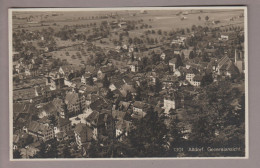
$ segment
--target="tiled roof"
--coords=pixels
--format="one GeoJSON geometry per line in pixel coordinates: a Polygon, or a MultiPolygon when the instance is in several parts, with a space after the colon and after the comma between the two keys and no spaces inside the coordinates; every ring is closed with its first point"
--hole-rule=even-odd
{"type": "Polygon", "coordinates": [[[105,99],[100,98],[96,100],[90,104],[91,109],[94,110],[101,110],[103,107],[109,105],[103,100],[105,99]]]}
{"type": "Polygon", "coordinates": [[[79,134],[79,135],[81,139],[81,143],[85,143],[89,141],[91,141],[92,135],[93,137],[93,133],[92,129],[85,125],[85,124],[80,123],[78,124],[77,124],[74,131],[78,134],[79,134]]]}
{"type": "Polygon", "coordinates": [[[99,69],[103,72],[101,73],[111,72],[115,71],[115,68],[112,66],[104,66],[99,69]]]}
{"type": "Polygon", "coordinates": [[[50,128],[46,125],[40,123],[36,121],[31,121],[33,122],[30,122],[28,129],[30,131],[39,133],[37,132],[44,132],[50,128]]]}
{"type": "Polygon", "coordinates": [[[65,101],[66,104],[76,104],[77,101],[79,97],[78,98],[78,93],[70,92],[66,94],[65,101]]]}
{"type": "Polygon", "coordinates": [[[238,68],[233,64],[235,63],[230,62],[227,67],[227,71],[229,71],[229,72],[234,74],[238,74],[239,72],[238,68]]]}
{"type": "Polygon", "coordinates": [[[61,69],[66,73],[73,73],[80,70],[82,67],[73,65],[65,65],[61,66],[61,69]]]}
{"type": "Polygon", "coordinates": [[[79,134],[83,134],[81,133],[84,132],[86,129],[86,125],[82,123],[78,123],[75,128],[74,131],[79,134]]]}
{"type": "Polygon", "coordinates": [[[177,60],[178,59],[174,58],[170,60],[169,63],[171,63],[176,64],[177,60]]]}
{"type": "Polygon", "coordinates": [[[94,111],[86,118],[86,122],[87,121],[94,125],[97,125],[99,114],[99,112],[98,111],[94,111]]]}
{"type": "Polygon", "coordinates": [[[115,126],[117,130],[118,129],[122,131],[126,131],[129,132],[130,131],[130,127],[131,123],[130,121],[123,120],[119,120],[115,126]]]}
{"type": "Polygon", "coordinates": [[[132,85],[130,85],[124,84],[122,87],[122,89],[120,89],[121,94],[124,96],[128,95],[127,94],[127,90],[128,91],[131,93],[135,93],[136,91],[132,85]]]}
{"type": "Polygon", "coordinates": [[[85,78],[90,78],[92,76],[91,73],[86,73],[81,76],[85,78]]]}
{"type": "Polygon", "coordinates": [[[59,112],[64,111],[63,107],[64,103],[62,99],[56,98],[52,101],[53,104],[59,112]]]}
{"type": "Polygon", "coordinates": [[[58,126],[62,127],[71,123],[72,122],[68,119],[63,118],[59,117],[58,120],[58,126]]]}
{"type": "Polygon", "coordinates": [[[135,101],[133,105],[134,107],[142,109],[145,108],[149,107],[148,106],[147,104],[140,101],[135,101]]]}
{"type": "Polygon", "coordinates": [[[98,120],[98,124],[101,125],[108,122],[111,118],[112,120],[111,116],[112,117],[110,114],[106,113],[101,113],[99,116],[98,120]]]}
{"type": "Polygon", "coordinates": [[[122,111],[116,110],[112,110],[112,115],[114,119],[123,119],[126,114],[127,113],[122,111]]]}
{"type": "Polygon", "coordinates": [[[202,75],[196,75],[193,79],[194,81],[198,81],[201,82],[203,77],[202,75]]]}
{"type": "Polygon", "coordinates": [[[164,109],[160,107],[156,106],[154,109],[157,113],[158,111],[158,115],[159,114],[163,113],[164,109]]]}
{"type": "Polygon", "coordinates": [[[86,65],[85,70],[85,72],[90,72],[88,73],[94,74],[96,72],[95,67],[90,65],[86,65]]]}
{"type": "Polygon", "coordinates": [[[122,101],[120,101],[118,106],[120,106],[118,107],[122,110],[127,110],[129,107],[131,103],[122,101]]]}
{"type": "Polygon", "coordinates": [[[36,109],[34,105],[35,104],[27,103],[14,103],[13,106],[13,113],[31,113],[35,111],[36,109]]]}
{"type": "Polygon", "coordinates": [[[47,116],[44,116],[44,117],[38,120],[38,122],[44,124],[48,124],[46,123],[50,124],[51,120],[49,120],[47,116]]]}
{"type": "Polygon", "coordinates": [[[227,55],[223,57],[218,61],[218,66],[221,67],[225,64],[231,61],[227,55]]]}
{"type": "Polygon", "coordinates": [[[186,73],[194,74],[198,74],[198,70],[195,69],[195,68],[191,68],[187,70],[186,73]]]}
{"type": "Polygon", "coordinates": [[[42,111],[43,109],[46,113],[53,114],[55,115],[57,112],[57,110],[53,103],[54,102],[50,102],[46,104],[42,107],[42,111]]]}

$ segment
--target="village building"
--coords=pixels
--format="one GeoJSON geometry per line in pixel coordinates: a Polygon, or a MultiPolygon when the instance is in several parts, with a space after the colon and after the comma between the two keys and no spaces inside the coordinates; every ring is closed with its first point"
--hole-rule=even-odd
{"type": "Polygon", "coordinates": [[[243,55],[243,51],[239,51],[235,50],[235,65],[238,69],[240,73],[243,73],[244,72],[244,68],[243,55]]]}
{"type": "Polygon", "coordinates": [[[163,107],[165,114],[169,115],[171,109],[176,109],[176,104],[175,97],[169,96],[167,97],[165,97],[164,100],[163,107]]]}
{"type": "Polygon", "coordinates": [[[196,69],[192,68],[191,68],[187,70],[186,73],[186,77],[185,77],[188,82],[192,83],[193,79],[195,76],[195,75],[199,73],[196,69]]]}
{"type": "Polygon", "coordinates": [[[227,41],[229,38],[229,36],[224,34],[221,34],[220,38],[218,39],[222,41],[227,41]]]}
{"type": "Polygon", "coordinates": [[[87,154],[89,147],[90,144],[93,136],[91,128],[90,129],[87,125],[80,123],[81,124],[77,124],[74,130],[75,137],[76,141],[77,146],[78,144],[78,149],[80,149],[83,156],[87,155],[87,154]]]}
{"type": "Polygon", "coordinates": [[[129,63],[129,65],[131,72],[138,72],[138,62],[136,61],[132,61],[134,62],[129,63]]]}
{"type": "Polygon", "coordinates": [[[65,97],[65,102],[67,106],[68,114],[69,117],[74,116],[82,112],[82,111],[85,106],[85,96],[78,93],[72,92],[68,92],[65,97]]]}
{"type": "Polygon", "coordinates": [[[63,87],[64,87],[65,83],[64,84],[64,79],[63,75],[58,74],[60,73],[51,72],[46,78],[46,85],[51,87],[49,88],[52,90],[54,90],[59,89],[63,87]]]}
{"type": "Polygon", "coordinates": [[[193,78],[193,82],[192,80],[191,85],[198,87],[202,85],[201,84],[203,77],[202,75],[197,75],[193,78]]]}
{"type": "Polygon", "coordinates": [[[133,104],[132,110],[133,108],[133,115],[132,113],[131,117],[139,119],[143,118],[147,113],[148,106],[149,105],[140,101],[135,101],[133,104]]]}
{"type": "Polygon", "coordinates": [[[166,56],[165,52],[164,54],[163,52],[160,56],[161,60],[165,60],[166,56]]]}
{"type": "Polygon", "coordinates": [[[64,119],[66,118],[60,118],[60,116],[57,120],[57,126],[54,127],[55,137],[59,137],[59,139],[63,140],[66,136],[66,135],[70,130],[71,132],[71,123],[69,119],[68,118],[64,119]]]}
{"type": "Polygon", "coordinates": [[[94,81],[93,80],[92,75],[89,73],[84,73],[86,74],[82,75],[81,79],[81,83],[86,84],[90,84],[90,80],[94,81]]]}
{"type": "Polygon", "coordinates": [[[132,122],[131,121],[127,121],[122,119],[118,121],[115,126],[116,131],[114,132],[116,132],[115,135],[117,139],[118,137],[119,141],[123,141],[123,138],[127,136],[128,136],[128,135],[130,131],[132,126],[132,122]]]}
{"type": "Polygon", "coordinates": [[[53,139],[55,136],[54,130],[53,126],[51,126],[47,124],[40,123],[36,121],[31,121],[27,129],[27,132],[31,135],[38,139],[39,140],[47,141],[53,139]]]}
{"type": "Polygon", "coordinates": [[[177,58],[174,58],[169,61],[169,65],[171,69],[172,72],[176,72],[175,71],[177,67],[176,68],[177,62],[177,58]]]}
{"type": "Polygon", "coordinates": [[[217,74],[219,75],[223,75],[229,77],[231,77],[235,75],[239,74],[239,70],[230,59],[227,55],[223,57],[218,61],[217,70],[217,74]]]}
{"type": "Polygon", "coordinates": [[[97,75],[98,79],[102,79],[106,76],[105,75],[108,77],[111,77],[112,75],[115,71],[114,67],[112,66],[107,66],[107,65],[102,67],[98,70],[97,75]]]}
{"type": "Polygon", "coordinates": [[[92,127],[93,137],[93,138],[97,140],[98,138],[98,126],[99,112],[97,111],[92,111],[91,115],[90,113],[89,115],[86,119],[86,123],[91,129],[92,127]]]}

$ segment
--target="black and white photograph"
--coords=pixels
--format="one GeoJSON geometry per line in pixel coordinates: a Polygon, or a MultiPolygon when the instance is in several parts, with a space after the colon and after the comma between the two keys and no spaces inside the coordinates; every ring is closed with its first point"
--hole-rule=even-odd
{"type": "Polygon", "coordinates": [[[241,6],[212,7],[132,7],[110,8],[9,8],[9,86],[10,160],[15,161],[53,160],[138,159],[209,159],[228,158],[239,159],[248,158],[248,68],[247,7],[241,6]]]}

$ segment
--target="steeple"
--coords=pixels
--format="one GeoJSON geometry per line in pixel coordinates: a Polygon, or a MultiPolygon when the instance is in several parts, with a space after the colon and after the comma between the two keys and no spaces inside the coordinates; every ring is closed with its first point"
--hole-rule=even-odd
{"type": "Polygon", "coordinates": [[[237,52],[235,48],[235,65],[237,65],[237,52]]]}

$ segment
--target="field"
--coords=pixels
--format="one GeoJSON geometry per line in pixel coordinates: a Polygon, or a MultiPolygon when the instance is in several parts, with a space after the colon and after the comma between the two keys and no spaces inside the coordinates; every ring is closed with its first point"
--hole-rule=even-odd
{"type": "MultiPolygon", "coordinates": [[[[156,32],[159,30],[166,31],[176,30],[184,28],[186,30],[188,27],[190,30],[193,25],[199,26],[218,27],[225,29],[226,27],[233,26],[239,26],[243,27],[243,17],[238,17],[244,12],[241,10],[205,10],[201,11],[197,10],[190,10],[182,11],[182,15],[180,10],[148,10],[147,14],[143,14],[138,10],[118,10],[116,11],[87,11],[77,12],[73,11],[67,12],[62,12],[58,11],[52,12],[14,12],[12,16],[15,16],[13,20],[14,31],[21,29],[25,29],[31,31],[40,30],[45,28],[52,27],[55,31],[59,31],[62,27],[66,25],[70,26],[74,25],[89,25],[95,23],[98,28],[102,21],[108,21],[108,22],[121,20],[138,21],[142,20],[144,21],[136,25],[138,29],[129,31],[129,38],[140,37],[148,30],[153,30],[156,32]],[[140,29],[141,24],[146,24],[152,27],[140,29]],[[99,18],[98,16],[109,16],[108,19],[99,18]],[[219,21],[219,24],[213,24],[213,21],[219,21]],[[209,17],[208,21],[205,20],[206,16],[209,17]],[[19,28],[20,25],[24,26],[19,28]]],[[[59,51],[51,52],[54,58],[67,59],[68,63],[81,64],[83,60],[86,63],[86,57],[78,58],[76,54],[77,50],[69,50],[69,56],[66,56],[65,51],[59,51]],[[77,58],[71,58],[74,54],[77,58]]],[[[91,43],[102,48],[112,49],[116,48],[112,40],[119,40],[118,35],[115,35],[115,32],[120,33],[124,31],[119,28],[117,29],[111,30],[110,37],[102,39],[103,43],[98,40],[91,43]]],[[[69,41],[64,41],[54,38],[58,47],[63,46],[67,47],[78,43],[82,43],[82,41],[75,42],[69,41]]],[[[76,33],[85,33],[87,36],[92,34],[92,27],[87,27],[85,28],[78,28],[76,33]]],[[[149,34],[149,38],[157,39],[159,43],[162,39],[162,37],[156,33],[154,34],[149,34]]],[[[128,38],[124,37],[121,44],[127,44],[128,38]]],[[[88,56],[91,53],[87,53],[88,56]]]]}
{"type": "MultiPolygon", "coordinates": [[[[27,22],[27,19],[14,19],[15,24],[12,24],[16,27],[22,24],[26,27],[29,26],[38,26],[42,25],[38,22],[41,20],[44,21],[43,25],[48,25],[54,28],[53,23],[59,26],[81,24],[86,24],[95,23],[99,24],[101,22],[105,20],[109,21],[121,19],[119,20],[138,20],[143,19],[145,23],[151,25],[155,29],[169,30],[173,29],[190,27],[193,25],[202,25],[202,26],[206,24],[205,19],[206,15],[209,17],[209,21],[218,20],[221,22],[215,26],[226,26],[232,24],[236,24],[241,25],[243,22],[243,18],[238,18],[231,22],[229,21],[233,17],[238,17],[242,12],[241,10],[217,11],[213,10],[209,11],[203,11],[202,13],[195,11],[187,11],[190,13],[186,15],[181,15],[177,16],[178,11],[174,10],[168,10],[164,11],[148,11],[148,14],[141,14],[135,11],[116,11],[112,12],[106,11],[99,12],[95,11],[88,12],[63,12],[62,14],[58,12],[53,12],[59,16],[51,16],[43,12],[35,12],[35,21],[27,22]],[[92,19],[92,16],[99,16],[110,15],[114,13],[118,14],[119,16],[115,18],[103,19],[92,19]],[[181,17],[185,17],[185,19],[181,21],[181,17]],[[200,22],[198,19],[199,15],[201,18],[200,22]],[[38,19],[42,17],[44,19],[38,19]],[[49,16],[46,18],[44,17],[49,16]],[[135,14],[135,16],[132,15],[135,14]]],[[[33,13],[19,12],[19,18],[28,17],[33,13]]],[[[37,27],[28,27],[28,29],[37,29],[37,27]]]]}

